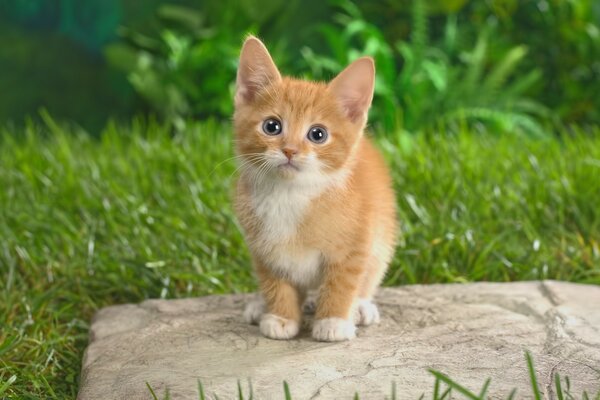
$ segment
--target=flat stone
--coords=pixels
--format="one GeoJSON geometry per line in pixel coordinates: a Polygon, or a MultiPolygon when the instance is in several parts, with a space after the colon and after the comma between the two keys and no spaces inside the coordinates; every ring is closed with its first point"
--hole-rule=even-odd
{"type": "Polygon", "coordinates": [[[299,338],[288,341],[271,340],[261,336],[257,327],[245,324],[241,317],[245,302],[255,298],[256,294],[215,296],[177,300],[147,300],[138,305],[119,305],[100,310],[94,318],[90,332],[90,342],[85,354],[78,398],[82,400],[109,399],[150,399],[147,382],[161,399],[168,387],[172,399],[198,399],[198,381],[201,381],[207,395],[217,394],[220,399],[236,399],[239,379],[247,396],[249,378],[256,399],[284,399],[282,382],[287,380],[293,399],[318,399],[351,398],[357,391],[363,399],[381,399],[390,395],[393,381],[400,399],[418,399],[423,393],[429,399],[433,391],[434,376],[427,369],[438,370],[477,394],[487,378],[491,378],[489,398],[506,398],[514,387],[519,399],[533,398],[524,352],[530,351],[534,359],[539,385],[546,398],[555,398],[553,379],[555,372],[570,378],[571,393],[578,399],[585,389],[592,399],[600,390],[600,287],[550,281],[539,282],[487,283],[411,286],[381,289],[377,299],[383,319],[379,325],[359,329],[357,339],[348,342],[322,343],[310,339],[310,316],[299,338]]]}

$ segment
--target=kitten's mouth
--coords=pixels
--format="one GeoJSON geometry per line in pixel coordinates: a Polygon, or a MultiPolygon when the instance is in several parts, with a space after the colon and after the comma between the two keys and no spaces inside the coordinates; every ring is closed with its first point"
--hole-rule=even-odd
{"type": "Polygon", "coordinates": [[[281,170],[289,170],[298,171],[300,170],[298,166],[294,164],[290,161],[278,165],[278,168],[281,170]]]}

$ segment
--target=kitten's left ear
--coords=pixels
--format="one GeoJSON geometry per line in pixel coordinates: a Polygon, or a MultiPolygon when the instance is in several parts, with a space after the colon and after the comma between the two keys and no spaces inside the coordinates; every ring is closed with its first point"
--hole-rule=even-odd
{"type": "Polygon", "coordinates": [[[328,90],[335,95],[347,116],[353,122],[366,122],[367,113],[372,101],[374,88],[375,72],[374,60],[370,57],[362,57],[353,62],[347,67],[330,82],[328,86],[328,90]]]}
{"type": "Polygon", "coordinates": [[[252,101],[258,93],[268,86],[281,80],[281,76],[266,47],[259,39],[253,36],[249,36],[245,41],[241,51],[239,65],[237,73],[235,103],[237,105],[252,101]]]}

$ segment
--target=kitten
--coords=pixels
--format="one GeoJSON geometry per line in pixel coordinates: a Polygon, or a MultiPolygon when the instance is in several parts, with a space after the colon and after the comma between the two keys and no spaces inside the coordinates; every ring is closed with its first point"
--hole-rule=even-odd
{"type": "Polygon", "coordinates": [[[381,156],[363,132],[373,95],[375,72],[373,59],[366,57],[356,60],[328,84],[282,77],[263,43],[254,37],[248,37],[243,46],[237,75],[234,119],[236,152],[242,161],[235,197],[235,208],[252,255],[263,298],[261,302],[248,304],[244,315],[247,322],[259,323],[261,334],[274,339],[290,339],[298,334],[302,316],[302,305],[308,289],[319,288],[312,335],[318,341],[341,341],[355,337],[355,324],[366,325],[379,322],[378,310],[372,299],[393,255],[397,228],[394,196],[388,171],[381,156]]]}

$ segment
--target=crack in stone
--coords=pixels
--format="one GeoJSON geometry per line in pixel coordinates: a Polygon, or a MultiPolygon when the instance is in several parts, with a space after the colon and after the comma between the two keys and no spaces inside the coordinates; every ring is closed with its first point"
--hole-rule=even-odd
{"type": "MultiPolygon", "coordinates": [[[[509,312],[527,317],[528,319],[532,317],[540,323],[545,325],[545,318],[543,314],[541,314],[531,307],[526,303],[522,302],[515,303],[510,305],[501,302],[495,303],[485,302],[487,303],[476,303],[479,304],[484,304],[497,307],[509,312]]],[[[473,304],[472,302],[468,304],[473,304]]]]}
{"type": "Polygon", "coordinates": [[[377,360],[384,357],[378,357],[371,360],[366,363],[367,367],[364,372],[359,374],[347,375],[335,378],[328,381],[319,386],[312,396],[308,400],[312,400],[316,399],[321,394],[321,390],[326,387],[333,383],[338,381],[342,381],[351,378],[363,378],[372,371],[381,369],[390,368],[395,368],[396,365],[392,366],[388,366],[374,367],[372,363],[377,360]]]}

